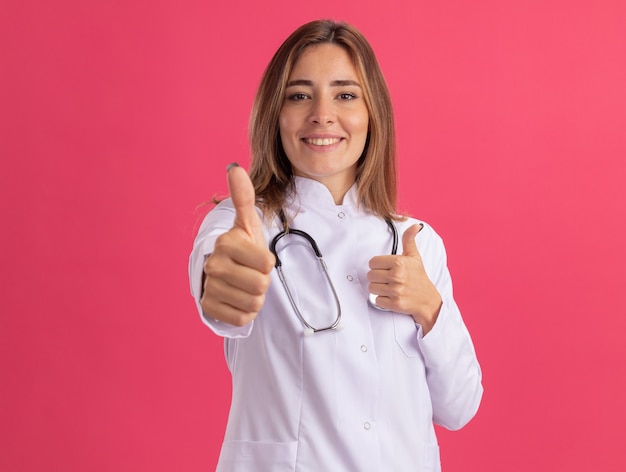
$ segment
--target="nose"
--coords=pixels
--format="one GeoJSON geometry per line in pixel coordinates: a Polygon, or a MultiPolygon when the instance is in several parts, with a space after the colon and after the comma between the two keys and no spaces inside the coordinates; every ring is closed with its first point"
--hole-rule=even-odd
{"type": "Polygon", "coordinates": [[[325,126],[334,123],[336,116],[336,111],[334,105],[331,100],[324,98],[318,98],[313,100],[312,101],[312,105],[310,118],[311,122],[318,125],[325,126]]]}

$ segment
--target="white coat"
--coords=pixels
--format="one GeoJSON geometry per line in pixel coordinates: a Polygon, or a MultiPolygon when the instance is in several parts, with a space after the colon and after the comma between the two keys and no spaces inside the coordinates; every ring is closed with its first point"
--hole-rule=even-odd
{"type": "MultiPolygon", "coordinates": [[[[263,309],[254,321],[241,328],[201,318],[217,335],[224,336],[226,359],[233,381],[232,403],[217,470],[233,472],[317,471],[348,472],[440,472],[439,452],[433,422],[449,429],[460,429],[475,415],[482,396],[481,372],[470,337],[454,300],[442,239],[427,224],[415,239],[427,273],[443,298],[443,305],[436,323],[425,337],[409,315],[377,310],[368,304],[368,262],[372,257],[391,253],[391,235],[385,222],[358,206],[356,185],[346,194],[343,205],[336,205],[327,188],[312,179],[296,178],[297,195],[285,209],[287,216],[297,214],[290,226],[308,232],[317,242],[340,300],[344,328],[307,336],[274,269],[263,309]]],[[[304,317],[316,327],[333,323],[336,313],[333,295],[304,239],[288,235],[278,249],[290,287],[304,317]]],[[[234,209],[229,198],[208,214],[200,228],[190,259],[190,283],[196,303],[200,298],[204,256],[211,254],[216,237],[233,227],[234,209]]],[[[278,219],[265,226],[268,243],[282,228],[278,219]]],[[[418,220],[411,219],[398,223],[401,255],[401,234],[418,220]]]]}

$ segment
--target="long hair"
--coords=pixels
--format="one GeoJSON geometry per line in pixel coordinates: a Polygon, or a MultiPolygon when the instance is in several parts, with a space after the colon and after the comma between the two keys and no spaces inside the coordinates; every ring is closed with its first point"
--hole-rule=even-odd
{"type": "Polygon", "coordinates": [[[286,85],[293,68],[303,51],[309,46],[327,43],[335,44],[345,49],[353,62],[364,91],[364,98],[369,116],[369,132],[364,151],[357,163],[356,179],[360,203],[378,216],[396,219],[396,194],[397,190],[395,132],[391,99],[384,78],[373,50],[363,35],[353,27],[347,24],[330,20],[318,20],[303,25],[291,34],[278,49],[265,70],[255,98],[250,118],[249,135],[252,155],[250,173],[258,201],[266,217],[274,216],[283,207],[287,193],[292,189],[293,182],[291,165],[282,146],[279,130],[279,115],[283,104],[286,85]]]}

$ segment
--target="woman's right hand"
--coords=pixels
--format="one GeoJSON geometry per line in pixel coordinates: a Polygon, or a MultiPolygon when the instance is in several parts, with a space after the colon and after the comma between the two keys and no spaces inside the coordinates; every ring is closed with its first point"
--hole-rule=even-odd
{"type": "Polygon", "coordinates": [[[255,318],[264,304],[265,294],[270,284],[270,275],[275,263],[275,258],[268,248],[265,240],[261,219],[255,208],[255,194],[251,180],[244,169],[236,165],[230,165],[227,174],[230,193],[236,212],[233,227],[217,239],[212,253],[205,261],[204,272],[203,294],[201,298],[201,306],[205,317],[237,326],[243,326],[255,318]]]}

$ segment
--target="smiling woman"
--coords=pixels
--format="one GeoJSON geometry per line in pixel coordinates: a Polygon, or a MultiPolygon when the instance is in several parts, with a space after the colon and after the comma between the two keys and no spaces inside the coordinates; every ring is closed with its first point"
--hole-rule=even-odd
{"type": "Polygon", "coordinates": [[[450,429],[462,428],[475,414],[482,396],[481,372],[469,334],[454,299],[443,243],[432,228],[419,220],[399,216],[395,210],[396,190],[394,130],[390,97],[370,45],[358,31],[342,22],[318,21],[303,25],[282,44],[265,71],[253,108],[250,133],[253,157],[250,177],[237,165],[229,166],[227,177],[231,195],[207,215],[199,231],[190,260],[190,284],[203,322],[224,339],[227,361],[234,383],[231,410],[217,470],[222,471],[256,471],[380,470],[433,472],[441,469],[434,422],[450,429]]]}
{"type": "Polygon", "coordinates": [[[305,49],[292,71],[285,92],[285,101],[279,117],[281,143],[295,175],[311,178],[323,183],[330,190],[336,204],[341,204],[345,194],[356,180],[357,163],[364,151],[368,133],[368,111],[354,65],[344,48],[331,44],[322,44],[305,49]]]}
{"type": "Polygon", "coordinates": [[[333,59],[344,59],[342,66],[352,76],[327,78],[337,87],[350,85],[344,81],[355,82],[359,87],[347,91],[358,96],[368,109],[368,131],[366,143],[357,165],[355,179],[359,184],[358,189],[359,197],[372,212],[384,218],[396,218],[396,196],[397,191],[395,126],[391,100],[388,89],[374,52],[365,37],[351,26],[319,21],[304,25],[284,41],[271,60],[261,81],[252,110],[250,124],[250,142],[254,158],[251,163],[250,174],[258,199],[263,201],[262,211],[267,216],[276,215],[284,204],[285,192],[289,189],[293,190],[292,165],[284,150],[279,127],[280,116],[287,106],[287,86],[313,86],[312,77],[301,77],[293,75],[295,67],[301,67],[301,57],[319,46],[333,46],[342,50],[333,59]]]}

